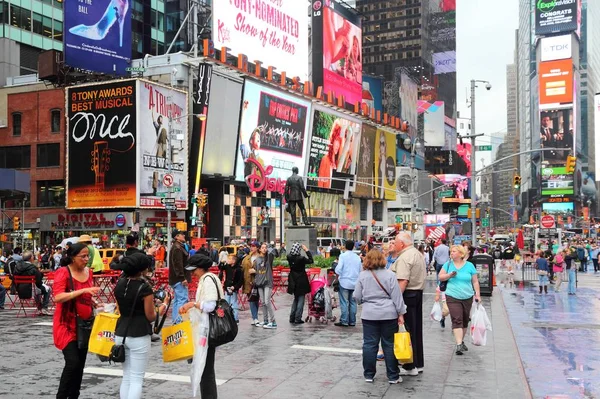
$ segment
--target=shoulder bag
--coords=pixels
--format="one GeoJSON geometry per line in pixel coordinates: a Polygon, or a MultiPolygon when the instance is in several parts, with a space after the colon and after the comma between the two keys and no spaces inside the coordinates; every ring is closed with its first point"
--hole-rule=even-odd
{"type": "Polygon", "coordinates": [[[217,290],[218,299],[215,309],[209,313],[209,338],[208,343],[209,347],[216,347],[232,341],[236,338],[238,331],[238,326],[234,318],[233,311],[229,303],[220,296],[219,287],[215,278],[211,276],[210,277],[214,283],[217,290]]]}
{"type": "MultiPolygon", "coordinates": [[[[79,349],[88,349],[89,341],[94,322],[94,315],[88,319],[81,318],[77,312],[76,302],[77,298],[72,298],[71,303],[72,310],[76,316],[76,330],[77,344],[79,349]]],[[[69,273],[70,285],[71,292],[74,292],[74,284],[72,275],[69,267],[66,266],[69,273]]],[[[92,315],[93,313],[93,307],[92,309],[92,315]]]]}
{"type": "Polygon", "coordinates": [[[391,295],[389,293],[384,287],[381,283],[376,274],[372,269],[371,272],[376,281],[381,288],[388,296],[391,300],[391,295]]]}
{"type": "MultiPolygon", "coordinates": [[[[442,281],[439,283],[439,287],[440,291],[444,292],[447,288],[448,280],[444,281],[442,281]]],[[[448,265],[448,270],[447,268],[446,272],[449,273],[450,265],[450,261],[447,261],[442,267],[442,269],[448,265]]]]}
{"type": "Polygon", "coordinates": [[[109,356],[109,362],[122,363],[125,361],[125,349],[124,345],[126,340],[127,334],[129,327],[137,301],[140,292],[145,283],[146,282],[142,282],[138,288],[136,292],[132,306],[128,317],[127,324],[125,329],[122,343],[118,345],[116,344],[111,348],[109,356]]]}

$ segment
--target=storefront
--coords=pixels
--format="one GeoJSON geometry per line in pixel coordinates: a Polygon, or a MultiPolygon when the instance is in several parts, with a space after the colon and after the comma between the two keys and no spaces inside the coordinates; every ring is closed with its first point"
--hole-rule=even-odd
{"type": "MultiPolygon", "coordinates": [[[[142,239],[140,243],[141,245],[145,245],[156,239],[166,242],[168,233],[168,212],[163,210],[141,210],[136,213],[139,214],[138,222],[132,226],[133,231],[138,231],[142,239]]],[[[171,227],[183,231],[187,231],[187,224],[185,221],[185,211],[171,212],[171,227]]]]}

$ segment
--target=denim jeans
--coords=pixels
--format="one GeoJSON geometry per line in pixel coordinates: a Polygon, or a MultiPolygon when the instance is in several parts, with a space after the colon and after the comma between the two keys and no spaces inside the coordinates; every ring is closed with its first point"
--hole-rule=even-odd
{"type": "Polygon", "coordinates": [[[62,350],[65,361],[65,365],[63,369],[56,398],[59,399],[75,399],[79,398],[81,385],[87,354],[87,348],[83,349],[79,349],[76,340],[72,341],[62,350]]]}
{"type": "Polygon", "coordinates": [[[341,313],[340,319],[340,323],[346,325],[350,325],[354,326],[356,323],[356,319],[357,305],[353,295],[354,290],[346,289],[341,286],[339,288],[339,301],[341,313]]]}
{"type": "Polygon", "coordinates": [[[569,280],[568,285],[568,293],[573,294],[577,293],[576,292],[576,270],[574,266],[572,266],[568,271],[568,276],[569,280]]]}
{"type": "Polygon", "coordinates": [[[36,304],[38,308],[38,310],[44,309],[48,309],[50,296],[52,291],[52,290],[49,286],[46,290],[46,287],[42,286],[42,288],[35,287],[35,294],[36,304]],[[41,303],[40,300],[40,296],[41,298],[41,303]]]}
{"type": "Polygon", "coordinates": [[[272,287],[259,287],[258,289],[263,308],[263,316],[265,323],[271,322],[275,323],[275,316],[273,308],[271,301],[271,297],[272,287]]]}
{"type": "Polygon", "coordinates": [[[6,297],[6,293],[7,293],[5,288],[1,283],[0,285],[0,308],[4,307],[6,297]]]}
{"type": "Polygon", "coordinates": [[[226,293],[225,295],[225,299],[227,302],[232,308],[234,316],[234,318],[237,322],[239,320],[239,316],[238,293],[234,292],[230,295],[226,293]]]}
{"type": "Polygon", "coordinates": [[[305,300],[305,295],[294,295],[294,299],[291,308],[289,319],[290,322],[298,322],[302,321],[302,317],[305,300]]]}
{"type": "Polygon", "coordinates": [[[399,369],[398,362],[394,353],[394,334],[398,332],[398,319],[388,320],[366,320],[362,319],[363,329],[363,361],[364,377],[372,379],[376,375],[377,354],[380,342],[384,355],[387,376],[388,380],[393,381],[399,379],[399,369]]]}
{"type": "Polygon", "coordinates": [[[251,313],[252,320],[257,320],[258,318],[259,301],[253,301],[248,303],[250,304],[249,305],[251,313]]]}
{"type": "Polygon", "coordinates": [[[172,286],[174,293],[174,297],[172,303],[172,316],[173,324],[177,324],[182,322],[182,318],[179,314],[179,308],[188,302],[188,289],[180,282],[179,282],[172,286]]]}
{"type": "MultiPolygon", "coordinates": [[[[142,392],[143,380],[146,368],[149,358],[151,343],[151,336],[147,335],[140,337],[128,337],[125,341],[125,361],[123,364],[123,377],[120,389],[120,399],[138,399],[142,398],[142,392]]],[[[123,337],[115,336],[115,345],[120,345],[123,341],[123,337]]]]}
{"type": "Polygon", "coordinates": [[[539,287],[547,286],[549,281],[549,279],[548,275],[538,275],[539,285],[539,287]]]}

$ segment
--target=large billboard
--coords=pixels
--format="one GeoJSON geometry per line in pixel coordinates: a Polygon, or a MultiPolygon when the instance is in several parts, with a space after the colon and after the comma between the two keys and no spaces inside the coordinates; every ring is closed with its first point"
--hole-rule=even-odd
{"type": "Polygon", "coordinates": [[[540,46],[541,50],[541,62],[566,59],[570,59],[572,56],[572,39],[571,34],[566,35],[546,37],[542,38],[540,46]]]}
{"type": "Polygon", "coordinates": [[[178,209],[187,209],[188,187],[188,129],[187,96],[186,92],[174,90],[164,86],[144,81],[139,81],[139,88],[138,117],[141,164],[140,171],[140,208],[165,208],[161,203],[161,198],[166,197],[168,192],[172,192],[171,197],[175,199],[175,203],[178,209]],[[169,147],[167,143],[170,137],[171,146],[171,155],[169,158],[169,147]],[[169,174],[169,163],[172,169],[169,174]]]}
{"type": "Polygon", "coordinates": [[[122,81],[66,88],[67,122],[67,142],[66,209],[123,208],[137,206],[137,144],[136,123],[136,80],[124,80],[122,81]]]}
{"type": "Polygon", "coordinates": [[[274,89],[246,80],[244,90],[235,175],[237,181],[246,181],[248,176],[255,175],[272,178],[285,180],[290,176],[292,167],[296,166],[300,171],[304,170],[306,156],[307,134],[310,113],[310,102],[274,89]],[[272,167],[271,174],[266,172],[272,167]]]}
{"type": "Polygon", "coordinates": [[[117,75],[124,75],[131,61],[132,49],[132,31],[131,16],[132,4],[127,0],[106,0],[84,1],[64,1],[64,47],[66,64],[73,67],[91,71],[117,75]]]}
{"type": "Polygon", "coordinates": [[[569,32],[578,30],[578,12],[579,0],[535,0],[535,34],[539,36],[549,35],[554,33],[569,32]]]}
{"type": "Polygon", "coordinates": [[[418,109],[421,111],[418,113],[425,113],[424,118],[424,139],[427,147],[443,147],[447,145],[444,125],[445,105],[443,101],[437,101],[432,104],[419,100],[419,104],[418,109]]]}
{"type": "Polygon", "coordinates": [[[409,135],[414,138],[417,131],[418,117],[417,111],[418,95],[418,86],[416,82],[408,76],[407,71],[401,69],[399,76],[396,73],[396,79],[399,79],[399,114],[401,119],[408,122],[409,126],[409,135]]]}
{"type": "Polygon", "coordinates": [[[373,167],[374,171],[374,196],[376,199],[396,201],[396,198],[396,139],[395,134],[385,131],[381,129],[377,129],[375,141],[374,159],[374,163],[373,167]]]}
{"type": "Polygon", "coordinates": [[[342,114],[328,110],[314,109],[308,168],[308,186],[340,190],[345,190],[345,179],[352,179],[355,174],[356,162],[361,133],[361,123],[342,114]]]}
{"type": "Polygon", "coordinates": [[[298,75],[304,82],[308,77],[308,24],[307,2],[295,0],[278,0],[274,1],[214,1],[212,8],[212,27],[214,46],[218,49],[224,46],[230,49],[235,56],[240,53],[247,55],[250,61],[258,60],[262,61],[264,66],[274,66],[278,72],[285,71],[289,77],[298,75]]]}
{"type": "Polygon", "coordinates": [[[363,128],[359,147],[356,174],[356,184],[353,196],[360,198],[373,198],[374,194],[373,186],[374,166],[375,162],[374,158],[374,154],[376,143],[377,130],[373,125],[363,124],[362,128],[363,128]]]}
{"type": "Polygon", "coordinates": [[[560,150],[542,151],[542,157],[544,161],[553,164],[564,164],[568,155],[573,152],[574,144],[574,128],[573,109],[563,109],[559,110],[540,111],[540,144],[541,148],[557,148],[560,150]]]}
{"type": "Polygon", "coordinates": [[[362,88],[362,103],[365,104],[369,107],[369,110],[373,109],[375,112],[379,111],[383,114],[383,78],[365,75],[363,75],[362,88]]]}
{"type": "Polygon", "coordinates": [[[554,198],[561,198],[567,196],[572,196],[574,193],[574,177],[572,173],[571,174],[567,173],[565,167],[543,167],[541,171],[541,192],[542,196],[554,198]]]}
{"type": "MultiPolygon", "coordinates": [[[[333,1],[312,0],[312,11],[313,81],[317,86],[322,86],[325,95],[331,92],[336,96],[343,96],[346,103],[353,105],[362,101],[362,33],[360,16],[353,10],[340,3],[333,1]]],[[[305,4],[301,1],[297,3],[305,4]]]]}
{"type": "Polygon", "coordinates": [[[595,148],[595,164],[599,170],[596,174],[600,179],[600,163],[600,93],[596,93],[594,99],[594,115],[589,117],[593,117],[595,129],[594,134],[595,134],[594,138],[595,148]]]}
{"type": "Polygon", "coordinates": [[[539,65],[539,99],[540,109],[545,109],[562,104],[568,104],[573,103],[574,95],[573,89],[574,87],[574,80],[572,59],[570,59],[542,62],[539,65]]]}
{"type": "Polygon", "coordinates": [[[439,75],[437,74],[456,73],[456,51],[445,51],[443,52],[433,53],[432,58],[434,66],[434,74],[439,75]]]}
{"type": "Polygon", "coordinates": [[[471,200],[471,194],[470,179],[466,176],[455,174],[440,174],[435,176],[439,181],[448,186],[448,191],[452,191],[451,195],[442,198],[442,203],[470,204],[471,200]]]}

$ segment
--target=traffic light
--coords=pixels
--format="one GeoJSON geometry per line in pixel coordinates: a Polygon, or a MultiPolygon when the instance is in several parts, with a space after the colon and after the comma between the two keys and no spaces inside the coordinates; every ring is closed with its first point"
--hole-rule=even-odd
{"type": "Polygon", "coordinates": [[[201,194],[200,199],[200,205],[201,207],[205,207],[207,205],[208,199],[208,195],[206,194],[201,194]]]}
{"type": "Polygon", "coordinates": [[[513,179],[513,185],[515,190],[521,189],[520,188],[521,184],[521,177],[519,175],[515,175],[513,179]]]}
{"type": "Polygon", "coordinates": [[[571,174],[574,173],[576,165],[577,158],[575,156],[569,155],[566,160],[566,172],[567,174],[571,174]]]}
{"type": "Polygon", "coordinates": [[[20,230],[20,218],[16,216],[14,217],[13,218],[13,230],[16,231],[20,230]]]}
{"type": "MultiPolygon", "coordinates": [[[[472,219],[472,211],[470,207],[467,212],[467,217],[468,219],[472,219]]],[[[480,209],[478,208],[476,208],[476,217],[477,219],[480,218],[480,209]]]]}

